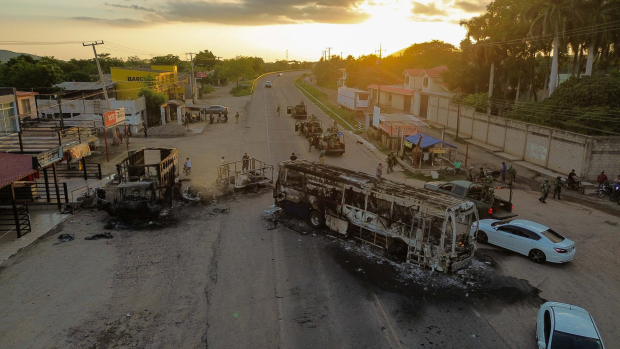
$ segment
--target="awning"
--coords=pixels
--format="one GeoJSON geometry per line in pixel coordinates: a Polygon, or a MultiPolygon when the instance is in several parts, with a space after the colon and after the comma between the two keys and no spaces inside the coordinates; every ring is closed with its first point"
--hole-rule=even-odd
{"type": "Polygon", "coordinates": [[[425,134],[416,134],[418,135],[413,135],[405,138],[405,140],[414,145],[417,145],[420,136],[421,136],[423,137],[420,145],[421,148],[427,148],[441,143],[445,144],[445,145],[453,148],[457,148],[457,147],[441,140],[425,134]]]}

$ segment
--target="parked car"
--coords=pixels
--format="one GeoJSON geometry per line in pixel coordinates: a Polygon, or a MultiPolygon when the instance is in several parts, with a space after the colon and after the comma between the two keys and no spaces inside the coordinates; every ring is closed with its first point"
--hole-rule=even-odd
{"type": "Polygon", "coordinates": [[[550,228],[538,223],[522,219],[514,220],[508,223],[504,221],[492,219],[484,219],[472,224],[471,231],[474,232],[477,224],[478,230],[477,241],[481,243],[487,243],[508,249],[530,257],[531,260],[537,263],[542,263],[546,261],[556,263],[563,263],[571,261],[574,257],[576,250],[574,246],[574,242],[564,237],[550,228]]]}
{"type": "Polygon", "coordinates": [[[220,113],[223,115],[227,115],[228,113],[228,108],[220,105],[212,105],[206,109],[206,114],[216,114],[220,113]]]}
{"type": "Polygon", "coordinates": [[[283,73],[278,73],[277,76],[279,77],[283,76],[283,73]]]}
{"type": "Polygon", "coordinates": [[[265,83],[265,87],[267,88],[271,88],[272,86],[272,85],[271,81],[266,81],[265,83]]]}
{"type": "Polygon", "coordinates": [[[536,327],[537,327],[536,334],[537,345],[539,349],[605,349],[599,332],[592,317],[585,309],[573,305],[556,302],[546,302],[540,308],[538,312],[536,327]]]}

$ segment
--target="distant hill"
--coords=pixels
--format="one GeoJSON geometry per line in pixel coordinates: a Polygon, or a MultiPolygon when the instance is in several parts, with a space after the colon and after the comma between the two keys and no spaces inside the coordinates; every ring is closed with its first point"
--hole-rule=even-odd
{"type": "Polygon", "coordinates": [[[17,57],[21,55],[29,55],[36,59],[38,59],[41,57],[32,54],[15,52],[7,50],[0,50],[0,63],[4,63],[11,59],[12,58],[17,57]]]}
{"type": "Polygon", "coordinates": [[[408,47],[397,51],[390,54],[389,56],[393,56],[396,57],[401,56],[408,47]]]}

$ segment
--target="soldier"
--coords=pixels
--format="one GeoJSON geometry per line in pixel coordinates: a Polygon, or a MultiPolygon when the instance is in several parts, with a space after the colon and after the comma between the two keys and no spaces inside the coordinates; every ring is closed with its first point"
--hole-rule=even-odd
{"type": "Polygon", "coordinates": [[[249,159],[250,159],[247,153],[245,153],[242,158],[242,171],[248,170],[249,166],[249,159]]]}
{"type": "Polygon", "coordinates": [[[466,180],[472,182],[473,180],[473,167],[469,167],[467,170],[466,175],[466,180]]]}
{"type": "Polygon", "coordinates": [[[489,188],[487,199],[487,201],[491,207],[493,207],[495,198],[494,192],[494,188],[489,188]]]}
{"type": "Polygon", "coordinates": [[[487,174],[483,181],[484,185],[483,188],[483,192],[482,196],[485,198],[488,198],[490,193],[490,189],[492,189],[493,178],[490,173],[488,174],[487,174]]]}
{"type": "Polygon", "coordinates": [[[562,180],[560,176],[558,176],[555,181],[554,184],[554,191],[553,198],[555,199],[557,193],[557,199],[560,200],[561,200],[560,196],[562,187],[562,180]]]}
{"type": "Polygon", "coordinates": [[[387,159],[387,173],[390,173],[392,170],[392,161],[393,153],[389,153],[387,159]]]}
{"type": "Polygon", "coordinates": [[[325,158],[325,149],[321,149],[319,156],[319,162],[320,164],[324,164],[325,158]]]}
{"type": "Polygon", "coordinates": [[[308,139],[309,145],[309,151],[307,152],[311,152],[311,151],[314,141],[314,136],[311,135],[308,139]]]}
{"type": "Polygon", "coordinates": [[[235,116],[236,122],[238,125],[239,121],[239,113],[237,112],[235,116]]]}
{"type": "Polygon", "coordinates": [[[508,177],[508,181],[509,185],[512,185],[513,182],[516,182],[516,176],[517,172],[516,171],[513,167],[514,166],[510,165],[507,171],[508,177]]]}
{"type": "Polygon", "coordinates": [[[545,203],[546,203],[546,199],[548,195],[549,189],[549,180],[547,179],[545,179],[541,187],[542,196],[539,199],[540,202],[545,203]]]}

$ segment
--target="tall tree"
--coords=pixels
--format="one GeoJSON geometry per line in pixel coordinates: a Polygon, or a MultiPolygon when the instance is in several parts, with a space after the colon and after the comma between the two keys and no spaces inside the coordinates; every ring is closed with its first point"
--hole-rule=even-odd
{"type": "Polygon", "coordinates": [[[525,14],[526,18],[531,19],[532,21],[528,35],[530,38],[535,39],[545,40],[545,36],[549,35],[553,37],[553,47],[551,71],[549,81],[549,95],[551,95],[557,86],[559,62],[560,48],[565,29],[569,21],[574,15],[575,5],[573,0],[542,0],[535,3],[529,8],[525,14]]]}

